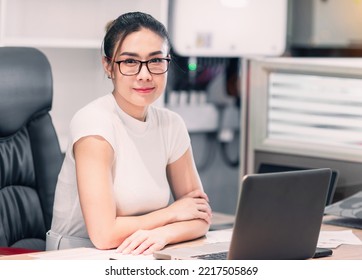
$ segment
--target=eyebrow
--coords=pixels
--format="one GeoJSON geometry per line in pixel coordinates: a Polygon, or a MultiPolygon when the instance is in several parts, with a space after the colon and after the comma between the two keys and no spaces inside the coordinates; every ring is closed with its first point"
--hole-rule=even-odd
{"type": "MultiPolygon", "coordinates": [[[[131,52],[123,52],[118,56],[126,55],[135,57],[139,57],[139,54],[131,52]]],[[[163,52],[161,51],[156,51],[149,53],[148,56],[158,55],[159,54],[163,54],[163,52]]]]}

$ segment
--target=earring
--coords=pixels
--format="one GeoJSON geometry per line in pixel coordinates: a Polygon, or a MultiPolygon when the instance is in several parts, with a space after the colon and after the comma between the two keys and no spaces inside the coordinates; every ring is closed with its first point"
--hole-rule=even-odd
{"type": "Polygon", "coordinates": [[[111,75],[108,75],[108,79],[111,79],[111,75]]]}

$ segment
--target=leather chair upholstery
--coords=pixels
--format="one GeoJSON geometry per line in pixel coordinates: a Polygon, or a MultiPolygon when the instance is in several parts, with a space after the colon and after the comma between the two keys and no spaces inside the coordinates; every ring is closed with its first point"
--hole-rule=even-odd
{"type": "Polygon", "coordinates": [[[49,112],[52,106],[53,87],[51,67],[45,55],[36,49],[23,47],[0,47],[0,247],[6,247],[25,248],[33,250],[45,250],[45,242],[46,232],[50,227],[51,223],[55,188],[56,183],[63,159],[58,140],[49,112]]]}

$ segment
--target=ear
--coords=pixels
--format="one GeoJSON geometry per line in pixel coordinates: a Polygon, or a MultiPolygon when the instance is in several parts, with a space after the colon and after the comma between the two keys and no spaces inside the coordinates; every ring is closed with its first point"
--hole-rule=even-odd
{"type": "Polygon", "coordinates": [[[111,59],[110,59],[107,57],[103,56],[102,59],[102,63],[104,70],[106,74],[109,79],[112,79],[113,77],[112,72],[113,74],[112,67],[111,59]]]}

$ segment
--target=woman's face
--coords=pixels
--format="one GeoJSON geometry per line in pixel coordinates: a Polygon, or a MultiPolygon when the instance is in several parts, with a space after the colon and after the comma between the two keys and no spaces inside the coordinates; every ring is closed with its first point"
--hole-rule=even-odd
{"type": "MultiPolygon", "coordinates": [[[[143,110],[157,99],[164,92],[167,79],[167,72],[160,75],[151,74],[148,70],[145,64],[143,64],[139,73],[132,76],[125,76],[120,73],[118,64],[113,63],[112,67],[113,67],[111,74],[114,86],[114,94],[118,103],[124,111],[132,115],[132,110],[143,110]]],[[[168,46],[166,41],[157,34],[150,30],[144,28],[139,31],[129,34],[124,40],[115,57],[115,61],[130,59],[145,61],[154,58],[163,58],[167,57],[168,51],[168,46]]]]}

